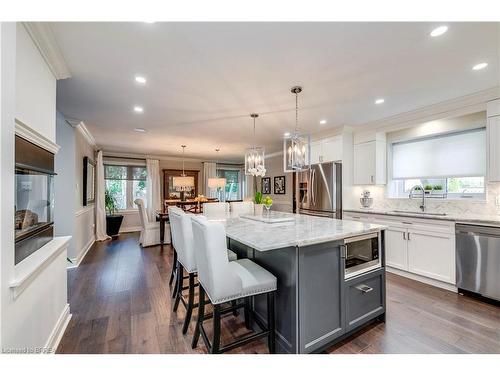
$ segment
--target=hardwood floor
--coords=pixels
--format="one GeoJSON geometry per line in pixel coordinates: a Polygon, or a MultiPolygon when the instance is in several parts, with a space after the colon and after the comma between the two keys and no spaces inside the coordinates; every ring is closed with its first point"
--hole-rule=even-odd
{"type": "MultiPolygon", "coordinates": [[[[141,248],[138,244],[138,234],[123,234],[119,240],[95,244],[78,268],[68,270],[69,299],[73,317],[58,348],[57,353],[206,353],[202,340],[196,350],[191,349],[191,340],[194,324],[194,318],[187,335],[181,333],[185,309],[181,305],[176,313],[172,312],[168,281],[172,255],[171,248],[166,246],[162,253],[159,247],[141,248]]],[[[387,274],[387,322],[373,324],[359,332],[355,336],[328,349],[327,353],[500,353],[500,308],[492,305],[391,274],[387,274]]],[[[246,333],[242,314],[236,317],[229,315],[223,319],[222,342],[246,333]]],[[[230,353],[267,353],[267,346],[264,339],[233,351],[230,353]]],[[[211,335],[209,323],[206,332],[211,335]]]]}

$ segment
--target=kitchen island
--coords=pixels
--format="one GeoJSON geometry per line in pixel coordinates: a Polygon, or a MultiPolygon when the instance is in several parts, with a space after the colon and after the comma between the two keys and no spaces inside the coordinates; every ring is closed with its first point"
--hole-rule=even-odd
{"type": "MultiPolygon", "coordinates": [[[[222,221],[225,225],[229,248],[237,253],[238,257],[251,259],[274,274],[278,279],[276,298],[276,350],[283,353],[309,353],[318,352],[350,335],[366,324],[376,319],[385,320],[384,226],[351,221],[276,212],[271,211],[269,215],[264,213],[262,217],[244,216],[207,216],[210,221],[222,221]],[[357,248],[375,247],[374,260],[369,262],[351,267],[352,261],[349,250],[351,244],[363,244],[357,248]],[[349,267],[357,272],[349,274],[349,267]]],[[[256,296],[253,302],[254,317],[266,324],[266,297],[256,296]]]]}

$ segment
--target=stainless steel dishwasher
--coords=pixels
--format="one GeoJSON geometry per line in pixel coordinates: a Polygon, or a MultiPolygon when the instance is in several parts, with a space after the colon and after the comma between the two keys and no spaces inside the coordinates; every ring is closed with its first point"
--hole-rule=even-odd
{"type": "Polygon", "coordinates": [[[500,228],[474,225],[456,224],[456,264],[457,286],[460,291],[466,291],[475,293],[485,297],[500,301],[500,228]]]}

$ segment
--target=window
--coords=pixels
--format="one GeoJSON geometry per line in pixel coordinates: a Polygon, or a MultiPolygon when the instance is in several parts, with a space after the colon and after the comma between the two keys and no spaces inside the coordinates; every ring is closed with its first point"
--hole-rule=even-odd
{"type": "Polygon", "coordinates": [[[397,143],[392,144],[392,181],[389,193],[390,197],[408,197],[410,190],[416,185],[424,186],[427,195],[439,198],[472,198],[485,199],[486,149],[486,133],[484,128],[483,128],[397,143]]]}
{"type": "Polygon", "coordinates": [[[117,209],[121,210],[132,209],[137,209],[137,207],[134,203],[134,200],[138,198],[142,198],[146,201],[146,178],[147,174],[145,166],[125,165],[116,165],[106,164],[104,167],[106,188],[116,200],[117,205],[117,209]]]}
{"type": "Polygon", "coordinates": [[[238,200],[242,199],[241,173],[241,169],[232,169],[227,168],[223,169],[217,169],[217,176],[226,179],[226,184],[225,188],[226,200],[238,200]]]}

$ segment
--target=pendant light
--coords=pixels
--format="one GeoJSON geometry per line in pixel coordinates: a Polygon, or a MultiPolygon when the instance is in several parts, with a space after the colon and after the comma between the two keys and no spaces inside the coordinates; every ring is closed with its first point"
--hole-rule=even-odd
{"type": "Polygon", "coordinates": [[[295,96],[295,100],[296,104],[295,109],[295,129],[293,133],[285,136],[284,141],[283,155],[284,161],[284,172],[300,171],[309,169],[310,165],[310,136],[307,134],[300,134],[298,124],[298,94],[302,92],[302,88],[299,86],[295,86],[290,90],[295,96]]]}
{"type": "MultiPolygon", "coordinates": [[[[208,187],[211,189],[216,189],[217,194],[217,198],[221,201],[225,201],[225,190],[223,194],[221,189],[225,189],[226,183],[226,178],[212,177],[208,179],[208,187]]],[[[218,148],[214,150],[217,152],[217,156],[220,150],[219,148],[218,148]]]]}
{"type": "MultiPolygon", "coordinates": [[[[266,172],[265,165],[265,155],[263,147],[258,147],[254,145],[252,148],[247,149],[245,155],[245,175],[248,175],[264,177],[266,172]]],[[[253,137],[255,142],[255,126],[256,119],[259,115],[255,113],[249,115],[253,120],[253,137]]]]}
{"type": "MultiPolygon", "coordinates": [[[[195,188],[194,180],[194,176],[188,176],[185,174],[184,161],[184,156],[186,145],[181,145],[182,149],[182,172],[181,176],[179,176],[173,177],[173,186],[175,190],[182,193],[187,192],[189,192],[195,188]]],[[[182,196],[185,194],[181,194],[182,196]]]]}

